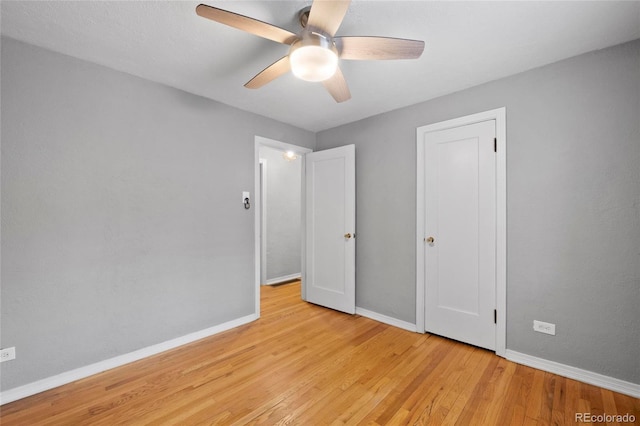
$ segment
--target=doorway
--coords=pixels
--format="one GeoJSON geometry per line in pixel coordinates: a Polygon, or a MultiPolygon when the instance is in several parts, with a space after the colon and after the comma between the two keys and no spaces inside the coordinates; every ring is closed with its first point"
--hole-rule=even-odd
{"type": "MultiPolygon", "coordinates": [[[[265,170],[272,170],[272,164],[267,157],[260,163],[261,149],[274,149],[279,157],[289,152],[294,156],[300,156],[300,189],[299,193],[300,207],[300,235],[295,237],[300,239],[300,270],[293,276],[281,275],[278,280],[295,279],[299,275],[302,283],[301,298],[311,303],[352,314],[355,312],[355,145],[350,145],[314,152],[310,149],[256,136],[254,154],[254,204],[256,211],[254,215],[255,295],[255,314],[260,317],[260,301],[261,277],[267,277],[264,282],[268,284],[269,271],[268,259],[266,274],[263,270],[262,252],[263,190],[271,185],[267,178],[263,186],[265,170]]],[[[267,213],[267,229],[271,226],[267,213]]],[[[267,194],[266,204],[271,203],[267,194]]]]}
{"type": "MultiPolygon", "coordinates": [[[[304,188],[304,155],[311,152],[311,149],[262,137],[256,135],[254,148],[255,168],[254,196],[256,209],[254,228],[255,232],[255,280],[256,284],[255,305],[256,316],[260,314],[260,285],[271,285],[294,279],[304,279],[304,265],[302,261],[304,254],[304,188]],[[268,217],[271,206],[273,211],[273,221],[268,217]],[[287,180],[296,180],[293,184],[287,180]]],[[[304,300],[304,289],[302,285],[302,296],[304,300]]]]}
{"type": "Polygon", "coordinates": [[[417,292],[416,315],[418,331],[427,331],[494,350],[500,356],[505,356],[506,346],[506,145],[505,109],[502,108],[421,127],[417,131],[417,191],[416,286],[417,292]]]}
{"type": "Polygon", "coordinates": [[[256,213],[261,215],[261,285],[274,285],[301,278],[301,201],[302,164],[303,160],[300,154],[291,150],[285,151],[266,146],[260,146],[261,184],[261,211],[256,213]]]}

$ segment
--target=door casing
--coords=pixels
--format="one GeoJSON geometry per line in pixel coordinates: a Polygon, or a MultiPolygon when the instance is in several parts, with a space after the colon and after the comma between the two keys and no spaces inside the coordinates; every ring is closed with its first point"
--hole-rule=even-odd
{"type": "Polygon", "coordinates": [[[496,306],[497,310],[496,333],[496,354],[503,357],[506,355],[506,190],[506,107],[496,109],[419,127],[416,136],[417,153],[416,210],[416,328],[418,332],[425,333],[425,235],[425,184],[424,135],[431,132],[458,127],[490,120],[495,120],[497,145],[496,160],[496,306]]]}
{"type": "Polygon", "coordinates": [[[261,268],[261,273],[260,281],[261,285],[267,282],[266,258],[267,244],[267,230],[266,213],[268,200],[267,199],[267,167],[268,163],[266,159],[259,159],[260,181],[260,204],[256,204],[257,211],[260,215],[261,225],[260,231],[261,247],[260,256],[261,268]]]}

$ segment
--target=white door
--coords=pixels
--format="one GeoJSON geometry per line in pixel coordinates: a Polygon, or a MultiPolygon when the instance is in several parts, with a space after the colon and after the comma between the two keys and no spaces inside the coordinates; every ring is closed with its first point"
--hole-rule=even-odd
{"type": "Polygon", "coordinates": [[[305,277],[306,301],[351,314],[355,313],[355,145],[347,145],[342,147],[305,154],[306,200],[306,272],[305,277]]]}
{"type": "Polygon", "coordinates": [[[437,334],[492,350],[496,347],[496,329],[494,313],[496,305],[496,188],[495,119],[455,128],[427,133],[424,140],[425,192],[425,330],[437,334]]]}

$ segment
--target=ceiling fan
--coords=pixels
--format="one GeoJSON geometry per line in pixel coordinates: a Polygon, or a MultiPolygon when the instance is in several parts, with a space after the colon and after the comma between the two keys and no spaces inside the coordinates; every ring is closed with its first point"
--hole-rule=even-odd
{"type": "Polygon", "coordinates": [[[232,12],[203,4],[196,6],[196,12],[199,16],[290,46],[289,53],[266,68],[245,84],[246,88],[257,89],[290,71],[297,77],[306,81],[321,82],[336,101],[341,102],[348,100],[351,96],[347,83],[338,65],[338,60],[370,60],[415,59],[420,57],[424,49],[424,41],[384,37],[367,36],[363,37],[351,36],[334,36],[343,20],[351,0],[314,0],[311,6],[300,10],[299,19],[303,29],[297,34],[276,26],[232,12]]]}

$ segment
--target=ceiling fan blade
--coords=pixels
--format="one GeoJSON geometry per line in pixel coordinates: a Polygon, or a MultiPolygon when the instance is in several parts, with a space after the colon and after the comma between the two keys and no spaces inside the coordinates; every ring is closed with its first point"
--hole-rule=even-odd
{"type": "Polygon", "coordinates": [[[251,89],[256,89],[261,87],[282,75],[290,71],[290,64],[288,55],[287,55],[270,65],[254,77],[248,82],[244,86],[251,89]]]}
{"type": "Polygon", "coordinates": [[[334,36],[341,24],[348,9],[351,0],[314,0],[311,7],[307,24],[307,28],[312,27],[320,30],[326,33],[332,37],[334,36]]]}
{"type": "Polygon", "coordinates": [[[337,68],[335,74],[330,78],[322,82],[324,86],[335,100],[336,102],[340,103],[349,100],[351,96],[348,86],[340,68],[337,68]]]}
{"type": "Polygon", "coordinates": [[[196,6],[196,12],[199,16],[230,26],[261,37],[288,45],[292,43],[298,38],[296,34],[276,26],[248,17],[228,11],[203,4],[196,6]]]}
{"type": "Polygon", "coordinates": [[[341,59],[354,60],[379,60],[402,59],[415,59],[420,57],[424,50],[425,45],[424,41],[384,37],[348,37],[335,37],[334,40],[341,59]]]}

